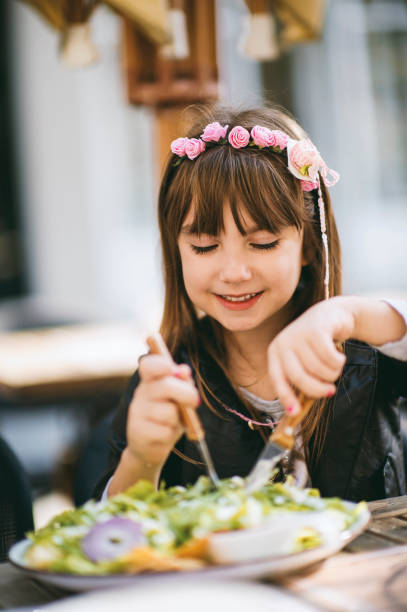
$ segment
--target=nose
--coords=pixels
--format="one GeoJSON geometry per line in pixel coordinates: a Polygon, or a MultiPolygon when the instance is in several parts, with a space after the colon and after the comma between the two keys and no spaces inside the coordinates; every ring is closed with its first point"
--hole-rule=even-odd
{"type": "Polygon", "coordinates": [[[231,283],[235,284],[250,280],[252,276],[250,268],[245,261],[242,261],[234,257],[235,258],[228,258],[223,264],[219,273],[219,278],[221,282],[232,284],[231,283]]]}

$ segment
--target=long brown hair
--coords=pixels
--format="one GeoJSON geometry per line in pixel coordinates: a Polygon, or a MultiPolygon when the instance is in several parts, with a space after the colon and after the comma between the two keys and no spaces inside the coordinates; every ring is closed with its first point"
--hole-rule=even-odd
{"type": "MultiPolygon", "coordinates": [[[[284,227],[293,226],[303,231],[303,249],[309,264],[303,267],[300,281],[293,298],[294,318],[325,297],[323,283],[325,268],[324,253],[322,245],[316,190],[304,193],[298,180],[288,171],[286,152],[278,153],[270,149],[251,148],[235,149],[226,143],[209,148],[193,161],[170,154],[166,165],[160,189],[158,211],[163,257],[165,297],[161,331],[172,353],[182,344],[186,346],[196,373],[199,390],[210,408],[213,394],[201,375],[198,356],[198,340],[226,374],[226,358],[221,326],[211,319],[215,342],[199,335],[199,317],[185,290],[177,241],[184,220],[193,202],[195,216],[192,228],[198,233],[219,234],[223,228],[223,203],[228,199],[237,228],[244,233],[241,215],[242,207],[259,227],[267,229],[276,234],[284,227]]],[[[224,107],[193,107],[192,120],[186,136],[198,138],[207,124],[216,121],[231,128],[238,125],[250,130],[256,125],[282,130],[294,139],[303,136],[298,125],[289,114],[277,108],[248,109],[235,111],[224,107]]],[[[325,202],[327,233],[329,242],[330,296],[338,295],[341,289],[340,245],[329,194],[322,183],[323,198],[325,202]]],[[[302,426],[304,449],[314,435],[313,460],[317,460],[322,450],[328,419],[325,399],[316,402],[302,426]]]]}

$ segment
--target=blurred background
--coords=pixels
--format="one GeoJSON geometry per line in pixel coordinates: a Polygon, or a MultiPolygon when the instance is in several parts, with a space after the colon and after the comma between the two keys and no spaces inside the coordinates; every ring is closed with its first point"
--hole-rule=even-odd
{"type": "Polygon", "coordinates": [[[331,193],[343,247],[344,292],[407,297],[407,4],[405,0],[4,0],[0,5],[0,432],[26,469],[38,509],[44,497],[58,493],[57,504],[81,503],[89,494],[104,460],[103,437],[126,379],[136,367],[146,333],[159,325],[162,287],[156,213],[156,195],[161,169],[171,140],[181,134],[182,111],[189,103],[216,100],[246,107],[272,101],[289,108],[308,132],[330,166],[340,172],[341,180],[331,193]]]}

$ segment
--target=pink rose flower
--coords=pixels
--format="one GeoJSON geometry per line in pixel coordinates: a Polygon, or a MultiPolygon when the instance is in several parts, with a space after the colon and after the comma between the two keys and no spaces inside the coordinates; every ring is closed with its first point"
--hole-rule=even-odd
{"type": "Polygon", "coordinates": [[[218,142],[220,138],[225,138],[228,127],[229,125],[223,126],[218,122],[214,122],[209,124],[205,127],[203,132],[201,136],[202,140],[207,142],[209,141],[218,142]]]}
{"type": "Polygon", "coordinates": [[[187,141],[185,147],[185,152],[189,159],[192,160],[196,158],[201,152],[205,150],[205,143],[200,139],[190,138],[192,139],[186,139],[187,141]]]}
{"type": "Polygon", "coordinates": [[[252,129],[250,134],[254,144],[261,148],[265,147],[274,146],[275,144],[275,139],[273,135],[273,131],[267,128],[262,126],[256,125],[252,129]]]}
{"type": "Polygon", "coordinates": [[[316,181],[318,178],[318,170],[326,168],[326,166],[317,149],[309,139],[304,139],[297,141],[289,139],[287,146],[288,162],[288,167],[293,175],[302,180],[307,180],[316,181]]]}
{"type": "Polygon", "coordinates": [[[286,147],[289,139],[288,135],[280,130],[271,130],[265,127],[256,125],[251,131],[251,136],[254,143],[261,148],[266,147],[278,147],[283,151],[286,147]]]}
{"type": "Polygon", "coordinates": [[[244,147],[248,144],[250,139],[250,135],[248,131],[244,128],[240,126],[235,126],[230,132],[228,138],[230,144],[235,148],[240,148],[244,147]]]}
{"type": "Polygon", "coordinates": [[[287,134],[280,130],[273,130],[273,132],[272,132],[275,142],[276,143],[272,146],[278,146],[281,150],[285,149],[289,140],[289,138],[287,134]]]}
{"type": "Polygon", "coordinates": [[[185,147],[188,140],[187,138],[181,137],[176,139],[171,142],[171,151],[176,155],[181,157],[185,155],[185,147]]]}
{"type": "Polygon", "coordinates": [[[312,181],[300,180],[302,190],[306,192],[311,191],[318,188],[318,182],[316,181],[312,181]]]}

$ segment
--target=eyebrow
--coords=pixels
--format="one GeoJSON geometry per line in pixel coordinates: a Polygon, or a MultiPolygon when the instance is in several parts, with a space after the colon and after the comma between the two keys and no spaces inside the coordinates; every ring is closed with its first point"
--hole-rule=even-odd
{"type": "Polygon", "coordinates": [[[192,224],[188,224],[183,226],[182,227],[180,233],[184,235],[192,235],[197,233],[194,231],[193,230],[193,226],[192,224]]]}
{"type": "MultiPolygon", "coordinates": [[[[265,228],[262,228],[257,225],[255,225],[246,229],[246,231],[242,234],[245,236],[255,233],[259,231],[267,231],[271,233],[269,229],[265,228]]],[[[197,233],[193,228],[193,224],[186,224],[188,225],[184,225],[181,229],[181,234],[190,236],[191,235],[196,235],[197,233]]],[[[201,233],[213,236],[213,235],[206,232],[201,233]]]]}

